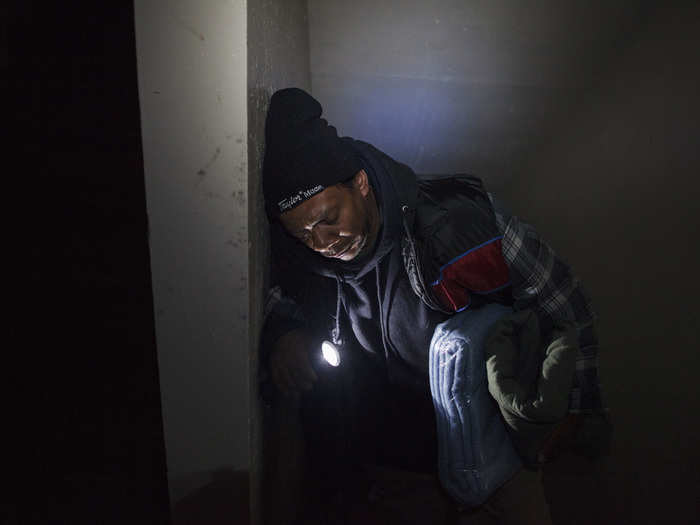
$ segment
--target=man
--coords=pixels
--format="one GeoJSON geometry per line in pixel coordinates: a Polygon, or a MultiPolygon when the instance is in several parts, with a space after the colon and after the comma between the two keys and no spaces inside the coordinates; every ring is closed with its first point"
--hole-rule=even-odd
{"type": "MultiPolygon", "coordinates": [[[[281,393],[309,392],[305,397],[307,440],[315,440],[316,451],[338,450],[319,437],[337,407],[344,407],[337,436],[353,441],[342,453],[361,463],[390,466],[405,471],[431,473],[435,470],[437,443],[428,376],[428,352],[435,327],[458,312],[495,302],[536,313],[544,339],[560,319],[577,323],[580,348],[568,410],[573,414],[603,412],[597,377],[597,344],[592,328],[593,314],[586,296],[568,268],[530,227],[503,211],[477,178],[465,176],[419,183],[413,171],[368,144],[348,138],[340,138],[322,117],[321,104],[300,89],[290,88],[274,93],[266,120],[266,146],[263,181],[266,209],[272,228],[273,287],[270,294],[262,347],[272,381],[281,393]],[[324,338],[340,344],[343,371],[324,371],[313,363],[324,338]]],[[[485,507],[499,504],[523,523],[547,522],[548,516],[542,492],[518,474],[485,507]]],[[[331,453],[321,463],[320,471],[333,462],[331,453]]],[[[350,478],[353,464],[345,463],[350,478]]],[[[321,477],[328,480],[329,467],[321,477]]]]}

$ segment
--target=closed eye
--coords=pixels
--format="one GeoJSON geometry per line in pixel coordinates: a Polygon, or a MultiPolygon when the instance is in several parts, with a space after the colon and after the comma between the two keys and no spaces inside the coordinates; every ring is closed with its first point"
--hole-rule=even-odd
{"type": "Polygon", "coordinates": [[[311,229],[304,229],[293,233],[294,236],[303,243],[307,244],[311,238],[312,231],[318,224],[332,226],[337,224],[339,217],[337,213],[335,213],[331,216],[325,215],[314,223],[311,229]]]}
{"type": "Polygon", "coordinates": [[[338,219],[338,215],[333,215],[335,216],[327,217],[323,220],[321,222],[328,225],[333,225],[337,223],[338,219]]]}

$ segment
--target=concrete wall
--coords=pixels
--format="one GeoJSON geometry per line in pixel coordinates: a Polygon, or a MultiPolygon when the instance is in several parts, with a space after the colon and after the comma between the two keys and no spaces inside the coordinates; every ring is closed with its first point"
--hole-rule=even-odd
{"type": "Polygon", "coordinates": [[[269,251],[268,226],[264,211],[262,189],[262,161],[264,150],[264,121],[270,97],[275,90],[285,87],[295,86],[310,90],[310,80],[307,9],[305,0],[248,0],[248,102],[249,207],[250,251],[250,337],[251,417],[251,457],[252,515],[258,517],[263,507],[268,510],[267,520],[290,519],[295,487],[290,481],[299,467],[293,463],[300,446],[297,433],[293,432],[294,439],[280,438],[283,434],[289,437],[289,429],[295,429],[293,417],[279,417],[283,412],[272,414],[261,407],[257,393],[258,361],[258,337],[262,324],[262,314],[269,267],[269,251]],[[270,485],[269,476],[266,490],[262,493],[263,471],[275,472],[275,480],[270,485]],[[278,465],[279,457],[288,458],[278,465]]]}
{"type": "Polygon", "coordinates": [[[248,215],[246,19],[246,2],[200,2],[192,0],[135,0],[135,17],[140,101],[159,368],[171,504],[176,506],[185,496],[207,484],[249,469],[248,425],[249,412],[248,355],[248,215]]]}
{"type": "Polygon", "coordinates": [[[556,0],[521,2],[510,0],[489,1],[401,0],[373,1],[309,0],[311,68],[313,94],[322,102],[327,118],[344,134],[369,141],[421,173],[448,173],[468,170],[486,179],[492,187],[503,186],[537,143],[545,124],[588,87],[590,74],[633,10],[625,0],[574,2],[556,0]]]}
{"type": "Polygon", "coordinates": [[[263,454],[263,415],[257,394],[257,357],[269,255],[267,228],[262,199],[262,158],[264,150],[264,120],[270,97],[276,89],[289,86],[310,87],[306,1],[254,0],[224,4],[187,1],[173,2],[137,0],[136,20],[143,137],[162,396],[171,498],[175,508],[175,520],[221,517],[237,510],[224,501],[239,484],[241,470],[251,473],[251,521],[259,520],[263,454]]]}
{"type": "Polygon", "coordinates": [[[520,216],[532,223],[571,264],[590,290],[599,315],[604,393],[616,424],[613,456],[593,469],[584,462],[553,473],[555,523],[605,523],[613,511],[623,523],[688,523],[700,515],[698,507],[700,420],[698,413],[698,285],[695,276],[699,261],[695,232],[700,221],[698,206],[700,108],[698,79],[700,15],[691,2],[625,2],[531,2],[363,1],[309,0],[312,88],[329,120],[344,134],[367,140],[421,172],[470,171],[483,177],[520,216]],[[581,493],[595,495],[582,504],[581,493]]]}
{"type": "Polygon", "coordinates": [[[697,240],[700,160],[700,70],[700,9],[696,3],[693,7],[660,7],[650,10],[643,25],[596,80],[597,88],[562,120],[525,168],[528,175],[514,182],[506,196],[514,209],[532,222],[574,266],[590,290],[599,314],[604,391],[616,426],[613,454],[605,474],[622,523],[691,523],[700,515],[698,492],[700,485],[700,431],[698,371],[700,367],[697,299],[700,289],[696,275],[700,262],[697,240]]]}

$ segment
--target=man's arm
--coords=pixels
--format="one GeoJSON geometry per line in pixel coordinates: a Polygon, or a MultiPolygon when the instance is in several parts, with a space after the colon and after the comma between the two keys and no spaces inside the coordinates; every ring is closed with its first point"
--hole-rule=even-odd
{"type": "Polygon", "coordinates": [[[321,341],[328,338],[329,329],[333,324],[336,307],[336,286],[334,280],[294,269],[287,268],[285,273],[277,273],[277,284],[269,290],[265,308],[265,320],[261,336],[261,369],[265,379],[270,380],[280,392],[287,395],[310,389],[317,378],[311,363],[313,352],[319,349],[321,341]]]}
{"type": "Polygon", "coordinates": [[[575,324],[579,346],[576,362],[573,386],[569,396],[569,416],[557,429],[543,451],[545,457],[550,456],[562,441],[574,441],[576,446],[584,453],[593,456],[604,454],[609,450],[612,427],[602,398],[598,372],[598,340],[594,325],[596,316],[587,293],[570,268],[539,235],[534,228],[508,213],[489,195],[494,206],[498,225],[503,235],[502,252],[509,269],[515,310],[530,308],[536,311],[543,327],[544,336],[548,336],[557,321],[570,321],[575,324]]]}
{"type": "Polygon", "coordinates": [[[570,397],[569,412],[598,412],[603,410],[598,379],[598,342],[594,327],[595,315],[588,295],[569,267],[539,235],[533,227],[514,216],[503,216],[496,207],[498,222],[503,231],[502,252],[509,269],[515,310],[531,308],[538,314],[546,336],[557,321],[573,321],[577,328],[579,348],[574,384],[570,397]]]}

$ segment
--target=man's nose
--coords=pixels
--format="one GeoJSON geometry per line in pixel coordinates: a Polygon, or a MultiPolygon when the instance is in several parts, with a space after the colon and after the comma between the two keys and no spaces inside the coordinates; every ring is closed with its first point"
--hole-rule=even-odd
{"type": "Polygon", "coordinates": [[[336,240],[336,236],[329,228],[319,227],[318,226],[312,229],[312,235],[313,249],[316,251],[325,251],[336,240]]]}

